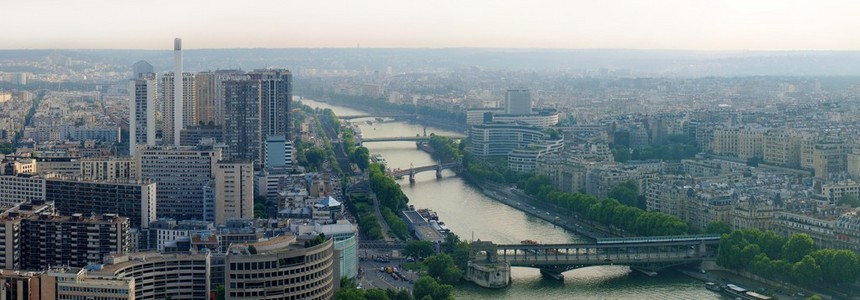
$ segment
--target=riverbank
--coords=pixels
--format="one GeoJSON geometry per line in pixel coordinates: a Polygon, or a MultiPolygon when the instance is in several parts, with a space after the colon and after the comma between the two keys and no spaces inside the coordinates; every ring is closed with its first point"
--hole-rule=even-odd
{"type": "MultiPolygon", "coordinates": [[[[468,126],[464,123],[453,122],[450,120],[443,120],[422,115],[420,117],[413,120],[409,120],[409,122],[425,126],[429,126],[462,133],[468,131],[468,126]]],[[[350,109],[366,111],[373,109],[365,106],[356,105],[353,103],[336,101],[331,99],[325,99],[321,98],[319,99],[312,99],[312,100],[323,103],[345,107],[350,109]]],[[[370,114],[376,113],[385,114],[386,112],[375,111],[370,114]]],[[[305,98],[295,99],[299,101],[305,100],[305,98]]],[[[405,112],[396,112],[400,114],[405,112]]],[[[405,113],[411,113],[410,111],[405,113]]]]}
{"type": "Polygon", "coordinates": [[[512,188],[502,186],[486,185],[477,187],[487,196],[499,202],[543,220],[552,224],[565,230],[594,240],[598,238],[615,237],[608,233],[579,218],[572,218],[559,214],[557,210],[545,209],[542,203],[538,203],[529,197],[517,194],[512,188]]]}

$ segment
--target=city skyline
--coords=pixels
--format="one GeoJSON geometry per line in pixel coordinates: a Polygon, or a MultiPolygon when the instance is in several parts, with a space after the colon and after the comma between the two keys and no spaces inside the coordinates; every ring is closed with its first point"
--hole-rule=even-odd
{"type": "Polygon", "coordinates": [[[27,24],[0,34],[1,49],[65,48],[90,49],[168,49],[170,39],[179,36],[189,42],[185,49],[218,48],[446,48],[450,47],[599,49],[604,48],[705,50],[860,50],[860,40],[849,38],[860,34],[860,27],[854,26],[852,15],[859,4],[846,1],[721,1],[717,2],[666,0],[643,2],[619,0],[592,2],[531,1],[409,2],[382,0],[359,2],[338,1],[289,3],[262,1],[252,6],[226,1],[215,4],[199,1],[172,2],[159,0],[139,6],[103,0],[70,4],[63,2],[43,0],[5,3],[8,24],[27,24]],[[95,18],[86,21],[73,13],[80,10],[95,18]]]}

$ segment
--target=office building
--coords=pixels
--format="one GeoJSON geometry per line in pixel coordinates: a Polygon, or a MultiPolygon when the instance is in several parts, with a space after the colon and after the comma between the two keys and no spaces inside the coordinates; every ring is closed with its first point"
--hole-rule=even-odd
{"type": "Polygon", "coordinates": [[[76,272],[71,269],[61,269],[49,270],[42,276],[43,280],[42,289],[54,290],[58,299],[87,299],[110,300],[131,300],[135,299],[134,286],[134,280],[108,277],[89,276],[87,268],[80,268],[76,272]]]}
{"type": "Polygon", "coordinates": [[[196,147],[146,146],[139,146],[135,158],[137,174],[136,178],[144,178],[153,180],[157,185],[157,216],[172,218],[179,220],[203,220],[204,188],[213,177],[215,165],[221,158],[222,149],[212,146],[201,145],[196,147]]]}
{"type": "Polygon", "coordinates": [[[156,198],[156,183],[148,180],[133,180],[121,179],[109,181],[99,181],[83,180],[72,178],[47,178],[45,182],[45,199],[54,202],[57,209],[62,212],[82,212],[98,214],[114,213],[129,218],[132,228],[146,228],[150,221],[157,219],[156,198]]]}
{"type": "Polygon", "coordinates": [[[209,125],[198,125],[187,127],[181,130],[181,146],[195,146],[206,140],[210,140],[214,143],[224,143],[223,130],[221,126],[209,125]]]}
{"type": "Polygon", "coordinates": [[[132,80],[133,79],[140,79],[144,77],[144,74],[150,73],[154,73],[154,69],[152,65],[145,61],[141,60],[133,64],[132,80]]]}
{"type": "Polygon", "coordinates": [[[198,124],[209,126],[222,126],[224,121],[223,109],[224,107],[223,81],[228,80],[240,80],[249,78],[245,73],[239,70],[218,70],[214,72],[202,72],[195,74],[195,96],[197,101],[196,108],[196,112],[198,124]]]}
{"type": "Polygon", "coordinates": [[[104,264],[100,268],[89,272],[91,276],[110,277],[129,280],[134,279],[134,299],[208,299],[212,289],[209,280],[211,275],[210,254],[206,253],[190,254],[179,253],[161,254],[154,252],[139,252],[137,253],[112,255],[107,257],[104,264]]]}
{"type": "Polygon", "coordinates": [[[215,223],[219,225],[224,224],[230,219],[253,219],[254,205],[254,190],[253,164],[249,161],[221,161],[217,163],[215,171],[215,223]]]}
{"type": "Polygon", "coordinates": [[[4,195],[0,199],[0,208],[8,208],[30,200],[40,200],[45,199],[45,182],[44,178],[38,177],[28,174],[19,174],[17,175],[8,175],[0,176],[0,195],[4,195]]]}
{"type": "Polygon", "coordinates": [[[292,142],[286,140],[284,136],[280,135],[267,136],[265,147],[265,155],[264,168],[268,170],[291,170],[293,166],[293,162],[294,150],[292,142]]]}
{"type": "Polygon", "coordinates": [[[80,161],[80,178],[84,180],[105,180],[110,181],[120,179],[133,179],[136,175],[136,166],[133,157],[97,157],[93,158],[82,158],[80,161]]]}
{"type": "Polygon", "coordinates": [[[539,128],[519,124],[497,123],[491,123],[480,125],[472,126],[470,130],[469,139],[466,150],[478,157],[482,158],[486,158],[494,156],[507,156],[513,149],[520,148],[524,148],[535,142],[550,137],[539,128]]]}
{"type": "Polygon", "coordinates": [[[181,130],[188,126],[197,125],[196,119],[194,111],[195,105],[194,75],[190,73],[184,73],[181,80],[180,93],[175,93],[177,86],[177,81],[174,73],[167,73],[162,76],[161,81],[161,86],[163,98],[162,105],[162,118],[163,122],[162,133],[162,144],[180,146],[181,130]],[[176,99],[181,99],[178,103],[176,99]]]}
{"type": "Polygon", "coordinates": [[[532,114],[532,109],[531,94],[528,89],[520,88],[516,88],[512,89],[508,89],[506,93],[505,100],[505,114],[512,115],[525,115],[532,114]]]}
{"type": "Polygon", "coordinates": [[[224,128],[224,137],[227,148],[224,154],[225,159],[240,159],[253,161],[255,165],[260,165],[262,161],[261,116],[261,82],[257,80],[231,80],[224,82],[225,105],[224,112],[225,117],[224,128]]]}
{"type": "Polygon", "coordinates": [[[225,261],[225,276],[226,298],[231,299],[328,299],[332,297],[340,276],[336,261],[337,254],[334,248],[334,239],[330,238],[317,245],[306,247],[293,236],[282,235],[265,241],[242,244],[234,244],[230,249],[225,261]]]}
{"type": "Polygon", "coordinates": [[[85,216],[79,212],[69,215],[61,215],[55,208],[53,202],[45,202],[40,199],[23,203],[0,213],[0,240],[6,241],[0,244],[0,267],[7,269],[45,269],[51,266],[64,265],[74,267],[82,267],[88,264],[101,262],[103,256],[114,253],[126,253],[129,247],[129,223],[127,218],[113,214],[91,215],[85,216]]]}
{"type": "Polygon", "coordinates": [[[130,81],[129,91],[130,95],[129,138],[129,150],[130,155],[134,155],[135,144],[155,145],[156,125],[156,113],[157,81],[154,73],[147,73],[138,78],[130,81]]]}
{"type": "Polygon", "coordinates": [[[271,135],[283,135],[289,140],[291,122],[289,114],[292,97],[292,76],[289,70],[282,69],[268,69],[264,70],[256,70],[248,74],[252,80],[256,80],[260,81],[260,115],[261,137],[265,137],[271,135]]]}

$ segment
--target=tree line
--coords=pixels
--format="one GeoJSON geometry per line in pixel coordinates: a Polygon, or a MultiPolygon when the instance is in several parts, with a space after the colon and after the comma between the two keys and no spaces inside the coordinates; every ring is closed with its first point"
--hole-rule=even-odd
{"type": "Polygon", "coordinates": [[[371,164],[369,168],[369,176],[371,188],[376,195],[380,205],[380,209],[386,222],[393,233],[404,240],[409,240],[410,234],[407,225],[396,213],[406,208],[408,199],[402,191],[400,185],[391,178],[385,174],[383,165],[379,164],[371,164]]]}
{"type": "Polygon", "coordinates": [[[757,229],[743,229],[734,231],[729,234],[723,234],[720,241],[717,259],[717,264],[726,268],[737,270],[744,270],[763,277],[775,279],[810,287],[818,285],[830,285],[852,283],[856,281],[860,272],[860,258],[854,251],[843,249],[818,249],[813,239],[808,234],[793,234],[790,239],[786,239],[770,231],[761,231],[757,229]]]}

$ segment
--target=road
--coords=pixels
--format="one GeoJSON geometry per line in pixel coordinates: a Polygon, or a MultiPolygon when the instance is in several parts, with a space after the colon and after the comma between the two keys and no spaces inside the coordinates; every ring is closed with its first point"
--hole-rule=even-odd
{"type": "Polygon", "coordinates": [[[396,279],[390,274],[380,270],[380,268],[391,267],[395,267],[399,270],[401,270],[400,274],[413,282],[418,278],[418,274],[410,271],[402,271],[403,259],[393,259],[388,262],[380,262],[373,259],[391,253],[390,251],[378,250],[369,250],[359,249],[359,256],[360,258],[359,267],[361,271],[361,275],[357,282],[363,288],[367,289],[374,288],[399,290],[403,289],[412,290],[412,282],[396,279]]]}

